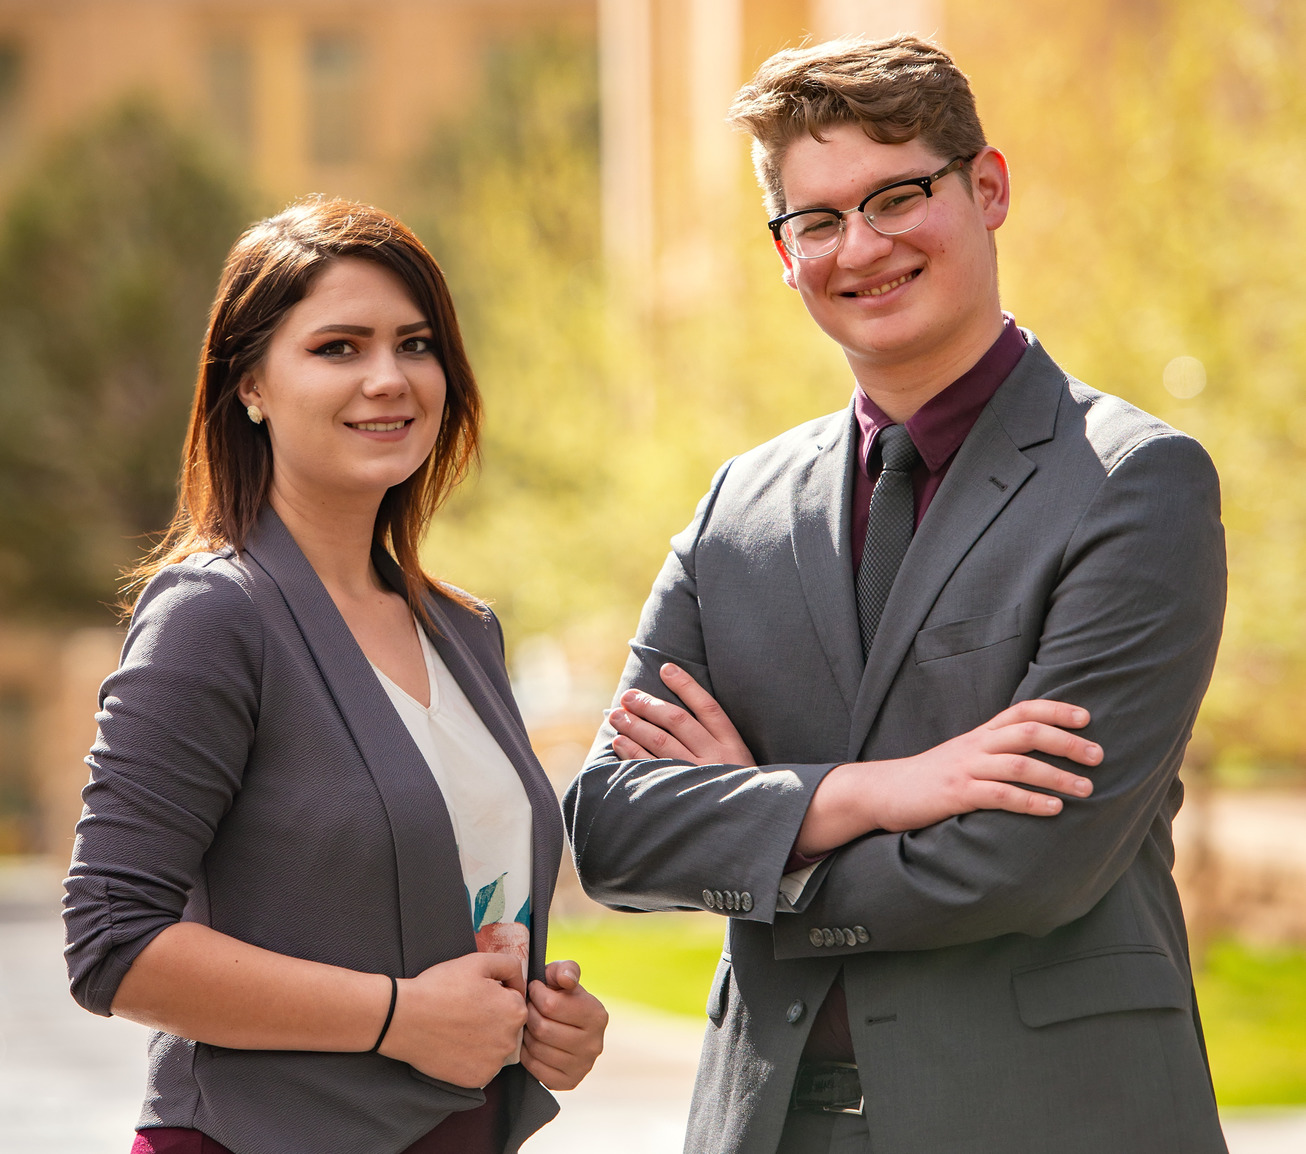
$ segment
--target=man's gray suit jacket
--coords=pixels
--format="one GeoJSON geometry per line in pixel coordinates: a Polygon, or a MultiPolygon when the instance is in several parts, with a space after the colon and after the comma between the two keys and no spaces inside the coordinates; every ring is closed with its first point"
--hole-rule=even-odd
{"type": "Polygon", "coordinates": [[[1217,474],[1199,444],[1144,413],[1066,376],[1034,341],[968,435],[911,543],[866,663],[861,660],[849,536],[855,425],[847,410],[798,427],[726,464],[673,548],[646,604],[619,691],[634,686],[667,697],[657,670],[665,660],[683,665],[719,700],[758,761],[758,768],[615,759],[606,725],[563,803],[580,876],[590,895],[623,910],[708,909],[729,914],[724,951],[707,1002],[709,1021],[686,1142],[689,1152],[771,1154],[810,1021],[842,967],[873,1150],[891,1154],[1206,1154],[1223,1151],[1191,981],[1184,923],[1172,877],[1171,822],[1181,802],[1180,763],[1216,654],[1226,591],[1217,474]],[[822,862],[793,907],[780,897],[780,879],[813,790],[836,763],[913,755],[986,722],[1014,701],[1060,698],[1091,710],[1087,734],[1106,750],[1092,793],[1050,820],[983,810],[905,834],[878,832],[843,847],[822,862]]]}
{"type": "MultiPolygon", "coordinates": [[[[106,680],[64,909],[73,995],[88,1009],[105,1015],[130,964],[159,932],[180,920],[195,921],[275,952],[366,972],[412,977],[434,964],[477,951],[451,819],[432,773],[323,585],[280,520],[266,508],[245,550],[198,555],[160,571],[137,604],[119,669],[106,680]]],[[[379,1054],[235,1050],[154,1033],[141,1126],[197,1128],[239,1154],[396,1154],[452,1113],[483,1103],[483,1093],[441,1082],[379,1054]]],[[[554,793],[532,751],[508,684],[499,625],[491,614],[428,596],[435,647],[522,779],[533,813],[531,978],[543,978],[548,915],[563,835],[554,793]]],[[[509,1151],[557,1112],[554,1100],[522,1067],[508,1069],[509,1151]]],[[[392,588],[403,588],[397,565],[379,550],[374,559],[392,588]]]]}

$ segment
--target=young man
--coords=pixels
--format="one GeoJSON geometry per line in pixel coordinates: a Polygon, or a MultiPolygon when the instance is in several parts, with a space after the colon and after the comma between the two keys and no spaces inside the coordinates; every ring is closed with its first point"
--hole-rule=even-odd
{"type": "Polygon", "coordinates": [[[850,408],[798,427],[726,464],[673,549],[647,603],[611,718],[565,801],[580,878],[594,897],[620,909],[707,909],[729,916],[726,947],[708,997],[709,1026],[686,1141],[690,1152],[930,1154],[1213,1154],[1224,1150],[1205,1058],[1172,866],[1171,822],[1183,795],[1177,771],[1218,647],[1226,583],[1216,475],[1200,445],[1146,414],[1070,378],[999,307],[995,238],[1009,207],[1007,163],[984,139],[966,79],[941,49],[910,37],[881,43],[839,42],[777,54],[738,96],[731,117],[751,133],[785,279],[848,358],[856,383],[850,408]]]}

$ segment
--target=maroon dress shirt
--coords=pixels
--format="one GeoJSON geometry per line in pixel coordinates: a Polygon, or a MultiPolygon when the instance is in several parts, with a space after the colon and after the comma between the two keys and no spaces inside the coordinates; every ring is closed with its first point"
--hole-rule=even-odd
{"type": "MultiPolygon", "coordinates": [[[[916,523],[918,527],[955,456],[985,406],[1018,363],[1028,345],[1011,315],[1005,313],[1002,334],[972,368],[928,401],[904,424],[922,459],[913,471],[916,523]]],[[[855,566],[860,566],[866,536],[870,498],[882,467],[875,447],[879,431],[894,422],[858,387],[854,390],[853,405],[859,432],[858,456],[853,485],[851,525],[851,552],[855,566]]],[[[856,1063],[841,971],[815,1018],[803,1052],[806,1059],[856,1063]]],[[[815,863],[822,858],[799,855],[795,849],[786,866],[787,871],[815,863]]]]}

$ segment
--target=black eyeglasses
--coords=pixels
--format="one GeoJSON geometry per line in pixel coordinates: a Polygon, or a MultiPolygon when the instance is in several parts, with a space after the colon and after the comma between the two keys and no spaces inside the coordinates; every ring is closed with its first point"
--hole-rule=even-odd
{"type": "Polygon", "coordinates": [[[973,159],[973,155],[955,159],[931,175],[894,182],[870,192],[857,207],[845,210],[814,208],[784,214],[768,222],[772,234],[791,255],[800,259],[813,259],[831,254],[839,248],[846,231],[846,217],[859,211],[872,228],[883,235],[896,236],[911,231],[926,220],[932,195],[932,185],[973,159]]]}

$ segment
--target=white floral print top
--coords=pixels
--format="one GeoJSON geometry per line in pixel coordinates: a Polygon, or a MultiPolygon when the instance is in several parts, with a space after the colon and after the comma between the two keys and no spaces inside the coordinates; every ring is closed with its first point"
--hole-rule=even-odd
{"type": "Polygon", "coordinates": [[[377,676],[432,771],[447,806],[455,834],[478,950],[518,956],[525,973],[529,955],[531,916],[532,816],[529,800],[513,766],[466,697],[420,625],[417,630],[427,668],[430,704],[425,707],[374,667],[377,676]]]}

